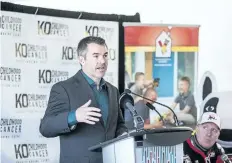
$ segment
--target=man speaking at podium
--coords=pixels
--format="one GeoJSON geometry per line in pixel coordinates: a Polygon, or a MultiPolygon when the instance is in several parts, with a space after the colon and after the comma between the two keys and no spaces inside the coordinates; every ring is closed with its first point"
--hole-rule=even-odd
{"type": "Polygon", "coordinates": [[[116,87],[105,81],[103,78],[107,69],[108,63],[108,50],[104,39],[90,36],[81,40],[78,45],[77,51],[82,69],[77,72],[74,76],[65,81],[59,82],[52,86],[52,87],[48,104],[45,114],[40,125],[40,133],[47,138],[60,136],[60,163],[102,163],[102,153],[89,151],[88,148],[101,142],[112,139],[128,131],[124,124],[124,120],[119,105],[119,93],[116,87]]]}

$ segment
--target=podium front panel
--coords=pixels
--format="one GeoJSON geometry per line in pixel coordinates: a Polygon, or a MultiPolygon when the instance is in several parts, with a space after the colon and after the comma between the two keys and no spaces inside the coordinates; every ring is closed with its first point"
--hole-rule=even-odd
{"type": "Polygon", "coordinates": [[[183,144],[177,144],[179,145],[171,146],[162,146],[148,147],[136,148],[136,163],[174,163],[182,163],[183,161],[183,144]]]}
{"type": "Polygon", "coordinates": [[[103,148],[103,163],[155,163],[179,163],[183,162],[183,144],[179,144],[174,146],[164,146],[146,147],[138,145],[136,141],[135,141],[133,137],[128,137],[130,138],[123,139],[114,143],[108,145],[103,148]]]}
{"type": "Polygon", "coordinates": [[[135,142],[133,137],[128,137],[130,138],[120,140],[120,141],[113,143],[103,148],[103,163],[135,163],[135,151],[136,147],[135,146],[135,142]]]}

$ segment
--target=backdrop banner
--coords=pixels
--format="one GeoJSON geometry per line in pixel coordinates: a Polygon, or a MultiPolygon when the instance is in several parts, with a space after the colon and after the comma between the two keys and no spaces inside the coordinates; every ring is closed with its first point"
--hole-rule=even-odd
{"type": "Polygon", "coordinates": [[[59,144],[59,138],[45,138],[39,132],[39,127],[40,121],[44,114],[48,100],[51,86],[60,81],[65,80],[74,75],[80,68],[77,53],[77,45],[81,38],[88,36],[99,36],[105,39],[109,50],[109,61],[108,70],[104,79],[118,88],[118,34],[118,22],[81,20],[25,14],[12,12],[1,11],[0,23],[1,35],[1,65],[0,69],[1,75],[0,77],[1,85],[1,163],[38,163],[43,162],[54,163],[58,163],[60,151],[59,144]]]}

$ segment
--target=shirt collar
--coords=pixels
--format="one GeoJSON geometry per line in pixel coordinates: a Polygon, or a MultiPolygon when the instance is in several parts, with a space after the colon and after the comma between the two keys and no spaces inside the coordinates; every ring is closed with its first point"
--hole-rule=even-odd
{"type": "MultiPolygon", "coordinates": [[[[88,84],[92,87],[96,86],[96,84],[87,74],[82,71],[84,70],[81,70],[81,72],[86,80],[87,80],[88,84]]],[[[100,86],[99,84],[100,88],[104,88],[106,85],[106,81],[102,78],[100,81],[100,86]]]]}
{"type": "Polygon", "coordinates": [[[181,94],[180,95],[185,98],[188,97],[191,92],[189,90],[187,93],[181,94]]]}

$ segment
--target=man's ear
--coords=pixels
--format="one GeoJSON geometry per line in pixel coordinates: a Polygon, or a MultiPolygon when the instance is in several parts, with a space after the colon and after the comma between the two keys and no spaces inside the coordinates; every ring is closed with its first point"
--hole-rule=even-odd
{"type": "Polygon", "coordinates": [[[196,134],[199,130],[199,125],[196,125],[195,132],[196,134]]]}
{"type": "Polygon", "coordinates": [[[81,64],[82,67],[85,63],[85,58],[83,56],[79,56],[79,60],[78,58],[80,64],[81,64]]]}

